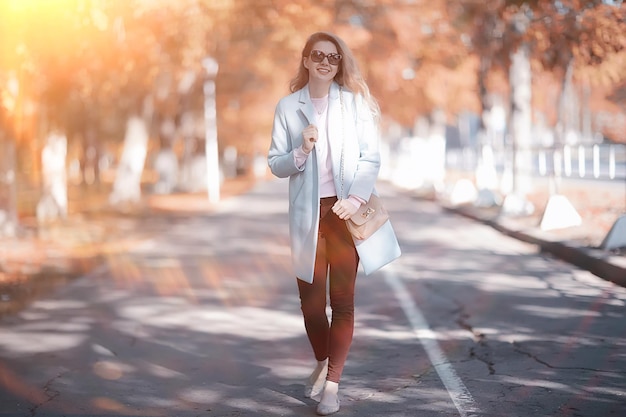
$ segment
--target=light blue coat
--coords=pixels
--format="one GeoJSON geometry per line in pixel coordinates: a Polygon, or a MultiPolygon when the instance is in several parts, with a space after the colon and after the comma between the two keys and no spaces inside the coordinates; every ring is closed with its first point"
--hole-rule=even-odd
{"type": "MultiPolygon", "coordinates": [[[[294,161],[293,150],[302,145],[304,128],[316,120],[314,107],[310,97],[308,86],[281,99],[276,107],[270,148],[268,154],[268,164],[273,174],[280,178],[289,178],[289,227],[292,261],[296,277],[309,283],[313,281],[314,267],[319,225],[319,175],[317,155],[315,147],[302,168],[298,168],[294,161]]],[[[338,197],[342,190],[341,165],[342,141],[344,148],[344,161],[343,198],[354,195],[367,201],[373,192],[380,166],[379,141],[379,131],[370,111],[361,96],[357,96],[344,88],[342,94],[344,110],[342,115],[339,84],[332,82],[329,93],[328,116],[329,151],[332,159],[333,174],[338,197]]],[[[359,257],[378,256],[375,248],[360,250],[358,244],[359,257]]],[[[393,234],[388,244],[392,247],[398,246],[393,234]]]]}

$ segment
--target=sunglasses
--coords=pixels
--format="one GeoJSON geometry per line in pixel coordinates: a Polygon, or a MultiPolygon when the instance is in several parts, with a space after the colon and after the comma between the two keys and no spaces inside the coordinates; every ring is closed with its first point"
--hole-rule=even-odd
{"type": "Polygon", "coordinates": [[[342,55],[337,53],[332,53],[326,54],[321,51],[317,50],[312,50],[310,54],[311,60],[316,63],[321,63],[325,58],[329,58],[328,59],[329,64],[335,66],[339,64],[342,59],[342,55]]]}

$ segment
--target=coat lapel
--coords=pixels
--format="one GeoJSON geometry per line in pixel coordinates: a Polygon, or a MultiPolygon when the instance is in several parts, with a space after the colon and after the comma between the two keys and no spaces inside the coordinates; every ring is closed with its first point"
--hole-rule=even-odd
{"type": "Polygon", "coordinates": [[[300,106],[299,110],[304,116],[309,124],[314,124],[316,119],[315,118],[315,112],[314,107],[310,98],[310,94],[308,89],[308,85],[300,90],[299,100],[300,106]]]}

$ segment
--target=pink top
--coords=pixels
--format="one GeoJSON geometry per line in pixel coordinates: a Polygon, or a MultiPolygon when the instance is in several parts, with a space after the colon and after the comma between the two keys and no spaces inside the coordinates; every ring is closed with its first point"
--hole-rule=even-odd
{"type": "MultiPolygon", "coordinates": [[[[337,192],[334,182],[332,167],[332,161],[329,149],[329,144],[327,128],[328,106],[328,94],[324,97],[320,98],[311,98],[316,111],[316,125],[318,128],[318,140],[315,145],[318,158],[318,164],[320,191],[320,198],[336,196],[337,192]]],[[[307,160],[309,154],[305,153],[301,147],[294,149],[294,160],[297,167],[301,168],[307,160]]],[[[350,195],[348,199],[356,208],[360,207],[363,202],[360,198],[350,195]]]]}

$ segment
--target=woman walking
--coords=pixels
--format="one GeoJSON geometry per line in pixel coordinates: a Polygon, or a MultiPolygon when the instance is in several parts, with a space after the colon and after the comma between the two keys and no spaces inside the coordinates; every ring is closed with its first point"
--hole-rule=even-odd
{"type": "MultiPolygon", "coordinates": [[[[317,413],[323,416],[339,411],[338,387],[352,341],[354,325],[354,294],[360,256],[365,256],[359,250],[345,223],[374,192],[380,165],[378,121],[379,111],[352,53],[343,40],[329,32],[318,32],[311,35],[304,46],[298,71],[290,86],[291,94],[281,99],[276,107],[268,163],[273,175],[289,179],[289,226],[292,256],[306,332],[318,364],[306,382],[304,396],[318,400],[317,413]],[[330,325],[326,314],[327,281],[332,315],[330,325]]],[[[398,247],[393,234],[388,246],[398,247]]]]}

